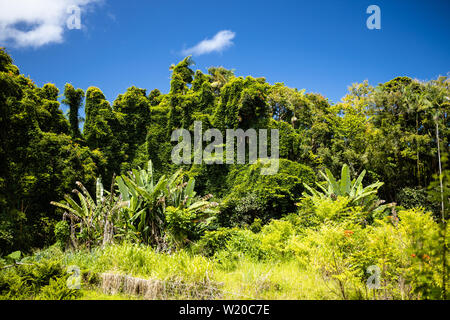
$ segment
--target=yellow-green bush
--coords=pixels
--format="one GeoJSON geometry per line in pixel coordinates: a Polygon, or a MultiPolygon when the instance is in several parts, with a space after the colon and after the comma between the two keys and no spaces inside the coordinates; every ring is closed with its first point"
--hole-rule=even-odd
{"type": "Polygon", "coordinates": [[[411,209],[398,212],[398,218],[390,217],[383,221],[378,221],[374,226],[369,228],[366,255],[366,259],[371,259],[371,263],[379,265],[381,271],[382,285],[384,290],[383,295],[392,298],[440,298],[442,290],[442,252],[443,244],[439,226],[433,219],[432,214],[421,209],[411,209]]]}

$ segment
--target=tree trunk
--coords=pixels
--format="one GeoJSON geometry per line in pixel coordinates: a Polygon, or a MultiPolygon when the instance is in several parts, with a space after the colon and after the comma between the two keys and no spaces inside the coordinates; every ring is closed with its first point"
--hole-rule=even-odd
{"type": "Polygon", "coordinates": [[[443,183],[441,159],[440,153],[440,149],[439,130],[438,122],[436,119],[436,135],[438,150],[439,175],[440,188],[441,198],[442,222],[443,226],[443,280],[442,278],[443,284],[443,299],[446,300],[446,228],[445,210],[444,203],[443,183]]]}
{"type": "Polygon", "coordinates": [[[419,188],[421,184],[420,179],[420,168],[419,151],[419,143],[417,138],[419,134],[419,128],[418,113],[416,113],[416,143],[417,161],[417,176],[418,186],[419,188]]]}

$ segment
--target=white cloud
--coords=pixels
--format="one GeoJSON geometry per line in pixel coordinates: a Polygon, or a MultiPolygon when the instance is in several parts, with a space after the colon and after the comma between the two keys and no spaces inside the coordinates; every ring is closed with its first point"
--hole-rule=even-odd
{"type": "Polygon", "coordinates": [[[232,41],[235,37],[235,33],[229,30],[224,30],[219,32],[211,39],[206,39],[202,41],[193,47],[188,49],[183,50],[183,55],[200,55],[207,54],[213,52],[221,52],[227,48],[233,45],[233,41],[232,41]]]}
{"type": "MultiPolygon", "coordinates": [[[[26,46],[39,47],[51,43],[61,43],[64,38],[64,32],[67,28],[66,24],[71,12],[69,8],[76,6],[80,7],[82,11],[90,4],[102,0],[0,0],[0,45],[12,45],[18,47],[28,47],[26,46]]],[[[84,20],[81,14],[81,22],[84,20]]]]}

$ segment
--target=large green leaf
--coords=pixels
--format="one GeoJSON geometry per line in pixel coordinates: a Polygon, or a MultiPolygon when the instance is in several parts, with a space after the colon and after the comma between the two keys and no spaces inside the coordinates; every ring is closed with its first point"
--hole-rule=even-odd
{"type": "Polygon", "coordinates": [[[356,180],[352,186],[352,187],[350,191],[350,196],[354,196],[357,189],[361,184],[362,186],[362,181],[366,173],[366,170],[363,170],[356,180]]]}
{"type": "Polygon", "coordinates": [[[64,209],[73,214],[76,216],[79,216],[80,214],[80,212],[78,212],[72,208],[65,204],[60,203],[52,201],[49,203],[60,208],[64,209]]]}
{"type": "Polygon", "coordinates": [[[340,195],[348,195],[350,194],[351,186],[351,180],[350,176],[349,167],[345,164],[342,168],[341,174],[340,187],[340,195]]]}
{"type": "Polygon", "coordinates": [[[327,169],[329,168],[325,169],[326,174],[325,177],[329,183],[330,188],[331,186],[332,193],[334,193],[336,195],[341,195],[339,184],[336,181],[333,175],[329,169],[327,169]]]}
{"type": "Polygon", "coordinates": [[[127,186],[125,184],[121,176],[120,176],[116,178],[117,186],[118,184],[120,194],[122,195],[122,199],[125,201],[129,201],[130,199],[129,194],[129,190],[127,186]]]}

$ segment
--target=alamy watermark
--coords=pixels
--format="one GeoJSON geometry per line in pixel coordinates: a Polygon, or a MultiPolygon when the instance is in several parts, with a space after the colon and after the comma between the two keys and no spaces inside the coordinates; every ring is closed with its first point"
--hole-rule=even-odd
{"type": "Polygon", "coordinates": [[[66,13],[70,15],[69,16],[66,21],[66,25],[69,30],[77,29],[81,29],[81,9],[79,6],[73,5],[68,7],[66,13]]]}
{"type": "Polygon", "coordinates": [[[381,272],[380,268],[376,265],[372,265],[367,268],[366,272],[372,275],[368,278],[366,285],[367,284],[368,289],[379,289],[381,288],[380,284],[381,276],[381,272]]]}
{"type": "Polygon", "coordinates": [[[185,164],[245,164],[248,154],[248,164],[254,164],[260,161],[263,165],[261,172],[262,175],[273,175],[277,173],[279,169],[279,131],[276,129],[270,129],[270,157],[268,154],[268,129],[259,129],[258,132],[254,129],[249,129],[245,131],[242,129],[226,129],[225,135],[226,137],[225,144],[223,135],[221,131],[217,129],[208,129],[203,135],[202,125],[202,121],[194,121],[194,136],[192,141],[191,132],[185,129],[178,129],[172,132],[171,141],[179,143],[173,148],[171,155],[172,161],[176,165],[185,164]],[[203,150],[203,142],[209,143],[203,150]],[[235,142],[237,142],[236,147],[237,154],[235,157],[235,142]],[[248,153],[246,153],[246,145],[248,145],[248,153]],[[225,149],[225,161],[224,158],[224,147],[225,149]]]}
{"type": "Polygon", "coordinates": [[[371,30],[375,29],[380,30],[381,28],[381,10],[379,6],[375,5],[371,5],[367,8],[366,12],[367,14],[371,14],[368,18],[366,22],[366,25],[369,30],[371,30]]]}
{"type": "Polygon", "coordinates": [[[69,289],[74,289],[78,290],[81,289],[81,274],[80,269],[78,266],[74,265],[75,266],[69,266],[67,269],[67,273],[71,274],[71,276],[67,278],[66,284],[69,289]]]}

